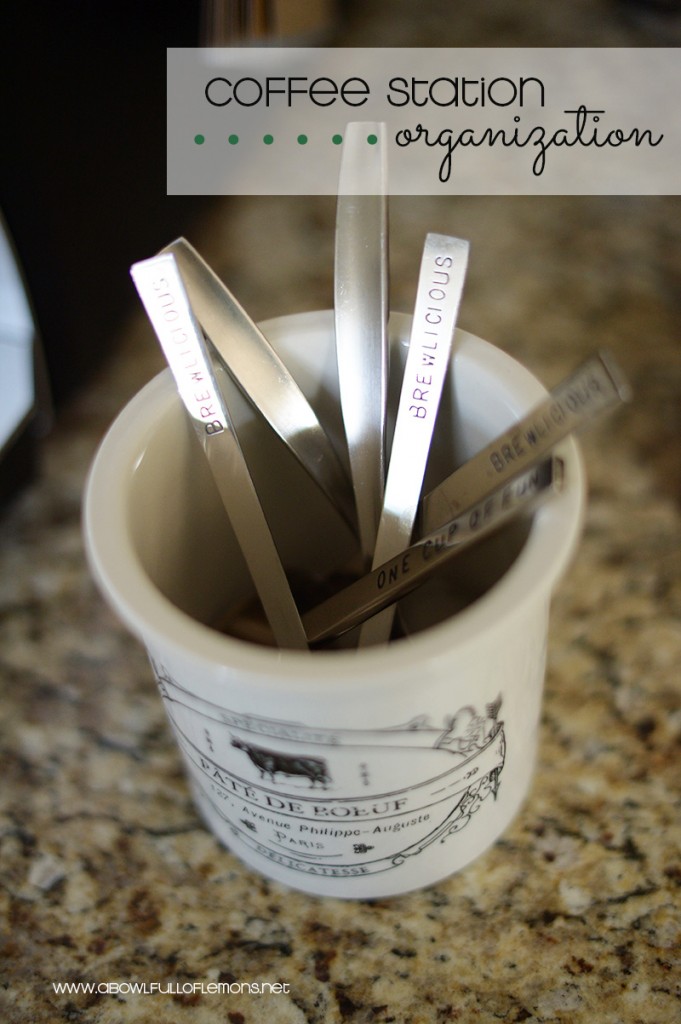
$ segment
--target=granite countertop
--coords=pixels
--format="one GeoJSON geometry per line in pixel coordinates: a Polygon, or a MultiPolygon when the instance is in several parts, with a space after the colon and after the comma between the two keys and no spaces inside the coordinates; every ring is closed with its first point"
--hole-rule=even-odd
{"type": "MultiPolygon", "coordinates": [[[[120,407],[163,365],[144,317],[133,308],[115,353],[91,385],[64,410],[44,446],[41,474],[0,519],[0,687],[2,788],[0,794],[0,1015],[5,1022],[210,1022],[292,1024],[437,1024],[449,1021],[629,1024],[668,1024],[681,1018],[681,402],[681,202],[676,198],[401,198],[391,201],[392,308],[410,310],[424,232],[434,230],[471,239],[471,260],[460,325],[506,349],[551,386],[598,346],[610,346],[634,385],[634,401],[582,439],[591,491],[583,541],[553,603],[539,756],[534,783],[518,818],[486,854],[459,874],[421,892],[371,903],[307,897],[252,874],[208,833],[197,816],[145,653],[110,612],[91,580],[83,554],[79,513],[85,474],[103,432],[120,407]],[[174,994],[56,993],[60,981],[187,986],[174,994]],[[243,986],[257,982],[281,985],[279,993],[255,994],[243,986]],[[220,994],[192,989],[213,981],[232,985],[220,994]]],[[[191,239],[256,318],[329,306],[332,300],[334,202],[330,199],[262,199],[218,201],[191,239]]]]}

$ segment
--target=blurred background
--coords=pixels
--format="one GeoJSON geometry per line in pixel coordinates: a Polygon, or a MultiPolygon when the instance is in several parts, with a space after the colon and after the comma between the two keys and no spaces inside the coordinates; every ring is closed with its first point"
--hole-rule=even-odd
{"type": "MultiPolygon", "coordinates": [[[[5,145],[0,168],[0,208],[42,343],[36,354],[37,398],[14,432],[0,423],[0,495],[9,495],[31,468],[35,434],[43,433],[65,402],[118,347],[136,303],[127,268],[178,235],[187,235],[225,278],[247,309],[257,318],[332,304],[333,201],[303,198],[218,199],[165,196],[165,47],[259,43],[355,46],[671,46],[681,39],[681,17],[678,0],[576,0],[565,8],[535,0],[493,0],[473,5],[427,0],[417,6],[407,0],[251,0],[204,0],[178,5],[124,1],[100,4],[66,0],[61,4],[5,5],[0,19],[0,53],[5,81],[2,104],[5,145]]],[[[603,310],[617,308],[629,332],[634,324],[621,302],[655,273],[668,277],[671,288],[677,267],[677,199],[477,199],[452,197],[447,199],[395,199],[392,204],[393,308],[410,310],[422,237],[428,229],[463,235],[472,241],[473,255],[462,325],[510,348],[522,358],[527,319],[545,336],[547,352],[564,346],[591,347],[603,310]],[[576,299],[575,285],[588,281],[588,289],[576,299]]],[[[16,364],[17,330],[11,324],[0,338],[0,356],[5,352],[3,403],[9,416],[7,391],[16,398],[16,364]]],[[[31,334],[22,321],[21,337],[31,334]]]]}
{"type": "MultiPolygon", "coordinates": [[[[24,274],[43,345],[51,394],[57,405],[109,354],[133,302],[127,267],[181,233],[201,238],[219,259],[230,258],[230,279],[248,302],[251,287],[265,300],[248,306],[258,315],[280,313],[285,296],[270,288],[271,269],[265,254],[291,247],[300,236],[297,228],[321,232],[307,237],[331,246],[326,204],[301,199],[211,200],[165,196],[165,47],[257,42],[374,46],[671,46],[681,39],[681,17],[678,0],[575,0],[565,7],[536,0],[494,0],[473,4],[426,0],[417,5],[407,0],[338,0],[203,0],[173,5],[122,0],[93,5],[82,0],[66,0],[60,4],[5,5],[0,30],[3,79],[2,119],[5,143],[0,170],[0,207],[24,274]],[[257,229],[258,209],[271,230],[257,229]]],[[[565,215],[540,202],[452,200],[441,201],[433,218],[446,220],[439,229],[469,230],[465,212],[472,209],[482,245],[475,245],[478,259],[498,261],[490,250],[516,220],[531,216],[555,232],[565,215]]],[[[302,276],[331,272],[330,262],[305,257],[309,246],[295,255],[284,293],[303,285],[302,276]]],[[[396,201],[393,219],[437,230],[421,204],[396,201]]],[[[395,259],[407,258],[408,232],[394,228],[395,259]]],[[[593,206],[574,200],[572,218],[588,207],[586,218],[591,223],[593,206]]],[[[617,204],[595,201],[604,218],[617,204]]],[[[648,222],[656,201],[644,202],[648,222]]],[[[410,297],[395,294],[401,306],[410,297]]]]}

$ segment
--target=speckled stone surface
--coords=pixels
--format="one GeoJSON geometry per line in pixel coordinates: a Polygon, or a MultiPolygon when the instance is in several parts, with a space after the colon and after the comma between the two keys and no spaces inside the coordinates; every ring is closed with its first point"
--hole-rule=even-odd
{"type": "MultiPolygon", "coordinates": [[[[80,531],[80,505],[85,473],[102,433],[119,408],[162,364],[154,341],[136,309],[116,354],[97,380],[63,414],[45,446],[42,475],[0,519],[0,884],[0,1019],[9,1022],[211,1022],[290,1024],[437,1024],[449,1021],[628,1024],[671,1024],[681,1019],[681,234],[678,198],[553,198],[540,199],[396,199],[391,204],[392,306],[410,310],[423,237],[429,229],[470,238],[472,258],[460,322],[524,362],[550,386],[599,345],[611,347],[635,386],[634,402],[583,438],[591,491],[584,541],[554,600],[540,749],[535,781],[521,813],[502,838],[471,867],[435,887],[397,899],[357,903],[307,897],[253,875],[207,833],[197,817],[145,654],[108,610],[87,573],[80,531]],[[132,983],[186,986],[174,994],[56,993],[53,982],[132,983]],[[276,982],[286,991],[257,995],[238,986],[276,982]],[[232,992],[192,991],[213,981],[232,985],[232,992]]],[[[334,203],[326,198],[219,202],[193,240],[256,318],[331,305],[334,203]]]]}

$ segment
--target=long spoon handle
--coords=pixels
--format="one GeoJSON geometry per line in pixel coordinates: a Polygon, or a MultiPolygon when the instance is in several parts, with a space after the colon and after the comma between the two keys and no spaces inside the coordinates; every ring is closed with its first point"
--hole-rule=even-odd
{"type": "Polygon", "coordinates": [[[630,398],[630,388],[620,368],[608,352],[599,351],[581,364],[577,369],[554,388],[550,394],[524,417],[449,476],[423,499],[420,517],[420,532],[429,532],[451,519],[473,502],[478,501],[549,452],[559,441],[597,415],[630,398]]]}
{"type": "Polygon", "coordinates": [[[337,637],[392,605],[414,589],[453,556],[467,546],[498,528],[501,524],[551,490],[562,486],[561,461],[549,459],[523,474],[433,533],[428,535],[305,614],[303,621],[310,645],[337,637]]]}
{"type": "Polygon", "coordinates": [[[608,353],[598,352],[558,385],[531,413],[493,441],[449,477],[427,497],[419,541],[305,614],[303,621],[310,644],[339,636],[394,603],[428,577],[442,562],[541,496],[562,485],[562,462],[556,457],[549,458],[554,446],[571,433],[579,431],[597,416],[611,410],[630,398],[630,388],[618,365],[608,353]]]}
{"type": "Polygon", "coordinates": [[[307,645],[306,635],[282,565],[229,414],[215,377],[200,328],[193,313],[175,257],[171,254],[163,254],[132,265],[131,274],[174,377],[181,397],[206,455],[220,495],[278,645],[282,647],[305,649],[307,645]]]}
{"type": "Polygon", "coordinates": [[[337,358],[341,406],[348,448],[357,515],[361,551],[367,568],[371,563],[383,500],[385,476],[385,419],[388,373],[388,264],[385,125],[357,121],[346,126],[338,191],[335,246],[334,297],[337,358]]]}
{"type": "MultiPolygon", "coordinates": [[[[372,566],[376,567],[397,554],[410,543],[445,378],[450,364],[450,354],[467,268],[469,243],[460,239],[432,233],[427,235],[423,251],[408,351],[397,412],[383,506],[372,566]]],[[[362,646],[388,642],[396,609],[391,606],[362,625],[357,645],[362,646]]]]}

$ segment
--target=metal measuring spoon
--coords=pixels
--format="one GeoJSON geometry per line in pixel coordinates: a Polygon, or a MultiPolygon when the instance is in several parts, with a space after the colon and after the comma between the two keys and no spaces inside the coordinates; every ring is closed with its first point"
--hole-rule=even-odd
{"type": "Polygon", "coordinates": [[[249,400],[261,413],[355,532],[356,526],[354,507],[348,478],[336,453],[312,408],[285,365],[262,333],[221,280],[185,238],[179,238],[161,251],[175,255],[190,300],[199,322],[231,375],[249,400]]]}
{"type": "Polygon", "coordinates": [[[206,455],[220,495],[278,645],[287,648],[307,649],[306,635],[282,565],[222,395],[218,386],[200,328],[193,313],[175,255],[167,253],[137,263],[131,267],[131,275],[173,374],[181,397],[206,455]]]}
{"type": "Polygon", "coordinates": [[[335,245],[334,300],[337,356],[341,406],[348,448],[362,555],[367,568],[371,563],[383,500],[385,474],[385,417],[388,375],[388,264],[385,127],[383,123],[357,122],[346,125],[338,190],[335,245]],[[372,145],[367,140],[369,135],[377,140],[372,145]]]}
{"type": "MultiPolygon", "coordinates": [[[[467,269],[469,242],[429,232],[423,250],[407,357],[398,405],[383,506],[372,564],[373,569],[404,549],[411,539],[442,391],[450,360],[451,347],[467,269]]],[[[387,642],[390,636],[395,610],[393,605],[364,623],[359,634],[358,646],[387,642]]]]}

